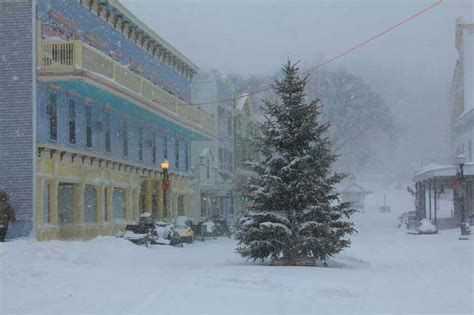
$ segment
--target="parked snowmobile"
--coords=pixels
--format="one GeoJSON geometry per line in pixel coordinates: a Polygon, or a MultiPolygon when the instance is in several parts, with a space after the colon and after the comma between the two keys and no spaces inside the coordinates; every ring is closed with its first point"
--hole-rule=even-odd
{"type": "Polygon", "coordinates": [[[163,245],[182,246],[181,237],[173,228],[171,224],[164,222],[153,222],[150,212],[144,212],[140,217],[138,224],[126,226],[126,233],[122,236],[135,244],[140,245],[144,245],[148,247],[151,245],[163,245]]]}

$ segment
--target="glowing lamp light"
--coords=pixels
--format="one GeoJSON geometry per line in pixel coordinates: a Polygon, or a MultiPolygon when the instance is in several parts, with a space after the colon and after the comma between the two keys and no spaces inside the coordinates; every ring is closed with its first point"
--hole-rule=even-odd
{"type": "Polygon", "coordinates": [[[164,160],[160,165],[163,170],[168,170],[169,168],[169,162],[166,160],[164,160]]]}

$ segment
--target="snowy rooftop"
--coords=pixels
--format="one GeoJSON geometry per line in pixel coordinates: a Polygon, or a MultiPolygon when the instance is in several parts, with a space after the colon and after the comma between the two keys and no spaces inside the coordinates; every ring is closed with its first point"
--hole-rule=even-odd
{"type": "Polygon", "coordinates": [[[243,93],[240,98],[236,100],[236,109],[240,111],[242,111],[244,107],[246,102],[249,98],[249,94],[247,93],[243,93]]]}
{"type": "MultiPolygon", "coordinates": [[[[446,165],[434,164],[430,164],[423,167],[415,173],[413,177],[413,181],[418,182],[416,181],[421,181],[430,178],[435,177],[452,176],[456,176],[457,165],[446,165]]],[[[474,175],[474,162],[469,162],[464,165],[464,175],[474,175]]]]}

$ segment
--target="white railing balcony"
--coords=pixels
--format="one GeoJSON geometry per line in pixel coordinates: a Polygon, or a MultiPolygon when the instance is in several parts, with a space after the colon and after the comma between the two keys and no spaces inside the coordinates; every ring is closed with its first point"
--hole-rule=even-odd
{"type": "Polygon", "coordinates": [[[49,70],[67,70],[84,69],[107,78],[161,107],[166,109],[176,114],[177,116],[196,124],[207,130],[210,134],[215,135],[215,120],[210,116],[192,106],[188,105],[179,98],[159,87],[149,80],[133,72],[126,67],[100,51],[78,40],[73,40],[69,41],[58,41],[44,42],[39,45],[38,54],[38,65],[40,69],[49,70]]]}

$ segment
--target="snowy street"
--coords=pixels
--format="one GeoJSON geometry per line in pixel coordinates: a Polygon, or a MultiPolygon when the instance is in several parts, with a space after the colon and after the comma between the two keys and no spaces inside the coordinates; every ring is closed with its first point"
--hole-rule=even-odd
{"type": "Polygon", "coordinates": [[[0,315],[28,314],[210,314],[303,314],[405,314],[474,315],[474,0],[388,0],[234,1],[210,0],[0,0],[0,287],[0,315]]]}
{"type": "Polygon", "coordinates": [[[327,268],[262,266],[259,262],[254,263],[246,262],[234,252],[235,241],[222,238],[179,248],[160,246],[147,249],[113,237],[102,237],[89,241],[58,241],[40,242],[29,240],[14,240],[0,245],[0,314],[23,313],[148,313],[187,314],[259,313],[276,314],[369,313],[472,313],[473,257],[473,241],[458,241],[459,230],[444,230],[437,235],[419,236],[407,235],[404,229],[397,229],[397,215],[410,205],[410,196],[403,191],[392,191],[386,196],[397,203],[390,214],[379,214],[376,209],[383,195],[379,193],[370,196],[368,210],[355,216],[359,233],[354,237],[352,247],[336,257],[327,268]]]}

